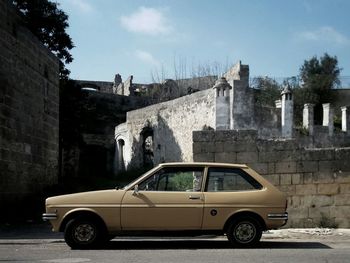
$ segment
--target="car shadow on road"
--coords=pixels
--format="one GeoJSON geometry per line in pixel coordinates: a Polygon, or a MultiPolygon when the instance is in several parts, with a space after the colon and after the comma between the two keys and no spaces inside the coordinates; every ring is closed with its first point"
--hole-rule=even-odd
{"type": "MultiPolygon", "coordinates": [[[[234,248],[228,241],[224,240],[161,240],[157,241],[145,240],[121,240],[114,240],[109,242],[101,249],[122,250],[144,250],[181,249],[179,250],[186,249],[230,249],[234,248]]],[[[312,242],[270,241],[262,241],[253,248],[258,249],[332,249],[332,248],[322,243],[318,242],[312,242]]]]}

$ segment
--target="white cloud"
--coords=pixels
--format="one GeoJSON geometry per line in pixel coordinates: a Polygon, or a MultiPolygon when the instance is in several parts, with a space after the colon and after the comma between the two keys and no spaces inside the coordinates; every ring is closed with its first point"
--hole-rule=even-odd
{"type": "Polygon", "coordinates": [[[168,21],[164,14],[161,10],[153,8],[140,7],[137,11],[127,16],[121,16],[120,21],[122,26],[129,31],[138,33],[142,33],[150,35],[158,35],[167,34],[171,32],[171,27],[168,23],[168,21]]]}
{"type": "Polygon", "coordinates": [[[78,9],[84,13],[88,13],[92,11],[93,9],[93,8],[89,2],[85,0],[70,0],[71,5],[78,9]]]}
{"type": "Polygon", "coordinates": [[[341,45],[345,45],[350,43],[350,39],[344,35],[340,33],[333,28],[329,26],[324,26],[312,31],[305,31],[298,34],[299,37],[304,40],[311,41],[316,41],[327,42],[336,44],[341,45]]]}
{"type": "Polygon", "coordinates": [[[160,66],[160,62],[155,58],[154,57],[151,53],[141,50],[136,50],[135,52],[135,56],[140,60],[148,64],[152,64],[150,65],[155,66],[157,67],[160,66]]]}

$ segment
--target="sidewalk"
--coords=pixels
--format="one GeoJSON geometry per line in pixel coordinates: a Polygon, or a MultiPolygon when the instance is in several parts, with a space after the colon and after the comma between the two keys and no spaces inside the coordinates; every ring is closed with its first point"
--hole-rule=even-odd
{"type": "MultiPolygon", "coordinates": [[[[0,225],[0,244],[2,240],[17,240],[26,239],[24,240],[33,239],[52,239],[56,240],[63,239],[63,233],[56,233],[51,231],[51,226],[48,222],[39,223],[15,224],[6,224],[0,225]]],[[[333,239],[350,240],[350,229],[339,229],[317,228],[313,228],[297,229],[289,228],[291,229],[270,230],[263,233],[262,239],[316,239],[333,239]]],[[[131,239],[134,237],[127,237],[131,239]]]]}

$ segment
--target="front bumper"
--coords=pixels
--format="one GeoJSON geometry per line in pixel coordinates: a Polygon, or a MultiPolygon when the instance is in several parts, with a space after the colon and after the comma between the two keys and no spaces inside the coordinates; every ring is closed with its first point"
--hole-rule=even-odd
{"type": "Polygon", "coordinates": [[[42,218],[44,221],[53,220],[57,219],[58,217],[56,213],[44,213],[42,216],[42,218]]]}

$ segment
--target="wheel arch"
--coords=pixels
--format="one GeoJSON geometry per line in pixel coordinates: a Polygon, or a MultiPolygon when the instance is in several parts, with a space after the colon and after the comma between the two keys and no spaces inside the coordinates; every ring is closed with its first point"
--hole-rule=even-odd
{"type": "Polygon", "coordinates": [[[107,231],[107,227],[105,222],[94,210],[90,209],[79,209],[77,210],[73,210],[66,214],[61,223],[59,228],[59,232],[64,232],[66,226],[69,221],[75,218],[81,217],[82,218],[87,218],[95,220],[107,231]]]}
{"type": "Polygon", "coordinates": [[[262,228],[262,231],[264,231],[267,229],[266,224],[263,218],[257,213],[253,211],[238,211],[230,216],[226,221],[223,229],[224,233],[226,233],[231,223],[232,222],[240,218],[249,217],[250,217],[258,221],[262,228]]]}

